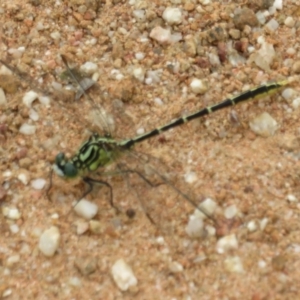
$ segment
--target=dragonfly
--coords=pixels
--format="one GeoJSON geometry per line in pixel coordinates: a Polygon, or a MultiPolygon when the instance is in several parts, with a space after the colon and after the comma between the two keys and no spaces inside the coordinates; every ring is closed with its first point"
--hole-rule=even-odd
{"type": "MultiPolygon", "coordinates": [[[[47,192],[47,196],[52,186],[52,177],[53,173],[64,179],[71,179],[80,178],[86,184],[87,188],[77,201],[75,205],[82,199],[88,196],[93,190],[96,185],[106,186],[109,191],[109,203],[117,212],[121,212],[119,208],[115,203],[113,193],[113,189],[110,183],[102,178],[106,176],[117,175],[121,175],[127,180],[127,175],[136,175],[150,190],[155,189],[162,184],[168,187],[177,195],[182,199],[175,198],[172,204],[164,206],[164,202],[168,204],[168,200],[164,200],[155,195],[155,199],[148,199],[144,197],[142,192],[137,192],[136,196],[141,204],[142,208],[150,222],[157,225],[161,228],[167,228],[168,233],[175,223],[173,218],[177,218],[179,214],[185,212],[181,208],[183,202],[187,203],[193,208],[198,210],[207,218],[215,223],[217,222],[213,215],[203,207],[188,193],[184,192],[173,183],[168,176],[161,172],[159,168],[151,166],[152,160],[150,157],[150,165],[148,161],[149,156],[138,153],[133,149],[136,145],[172,129],[183,125],[193,120],[198,119],[223,109],[239,104],[274,94],[280,89],[288,84],[288,80],[284,80],[267,83],[244,92],[236,96],[230,97],[216,104],[202,108],[190,114],[178,118],[164,125],[134,137],[122,139],[115,139],[109,129],[109,125],[105,118],[101,104],[93,99],[86,90],[93,86],[93,82],[80,78],[69,65],[67,57],[61,54],[61,58],[66,68],[66,72],[79,89],[79,94],[78,99],[82,93],[89,102],[91,106],[97,113],[93,115],[99,118],[102,128],[97,132],[92,132],[90,136],[78,149],[72,157],[67,157],[64,152],[57,153],[50,175],[50,184],[47,192]],[[116,169],[113,173],[104,171],[112,164],[116,164],[116,169]],[[158,184],[149,179],[153,174],[157,178],[160,183],[158,184]],[[128,159],[135,162],[130,165],[126,164],[128,159]],[[101,179],[94,177],[94,174],[100,175],[101,179]],[[148,176],[146,168],[152,175],[148,176]],[[172,224],[167,226],[162,223],[167,223],[172,224]]],[[[156,166],[163,166],[159,161],[156,166]]],[[[1,61],[1,63],[9,67],[5,62],[1,61]]],[[[130,215],[132,210],[126,211],[130,215]]],[[[187,216],[180,216],[184,218],[187,216]]]]}

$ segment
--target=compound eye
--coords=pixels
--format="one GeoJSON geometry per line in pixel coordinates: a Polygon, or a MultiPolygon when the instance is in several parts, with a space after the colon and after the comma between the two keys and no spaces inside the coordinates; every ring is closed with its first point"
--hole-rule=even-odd
{"type": "Polygon", "coordinates": [[[65,155],[64,153],[61,153],[57,154],[57,155],[55,159],[55,162],[57,166],[62,166],[64,163],[65,159],[65,155]]]}
{"type": "Polygon", "coordinates": [[[72,178],[77,176],[78,174],[78,170],[74,165],[73,163],[69,162],[67,162],[64,166],[64,173],[66,177],[72,178]]]}

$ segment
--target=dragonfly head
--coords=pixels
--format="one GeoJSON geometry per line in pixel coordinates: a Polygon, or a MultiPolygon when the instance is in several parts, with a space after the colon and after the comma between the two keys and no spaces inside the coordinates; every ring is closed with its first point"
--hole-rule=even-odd
{"type": "Polygon", "coordinates": [[[71,161],[67,159],[66,158],[64,153],[60,153],[56,156],[55,161],[55,163],[53,167],[53,169],[57,175],[61,176],[59,177],[73,178],[77,176],[78,174],[78,170],[72,161],[71,161]]]}

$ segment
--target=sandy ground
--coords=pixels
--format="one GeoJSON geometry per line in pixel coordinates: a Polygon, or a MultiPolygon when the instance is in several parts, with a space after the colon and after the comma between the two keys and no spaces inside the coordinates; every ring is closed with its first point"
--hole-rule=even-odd
{"type": "MultiPolygon", "coordinates": [[[[192,194],[196,203],[210,197],[218,206],[213,220],[204,221],[209,234],[196,240],[184,233],[188,218],[195,209],[165,184],[152,188],[133,176],[130,184],[120,176],[111,176],[105,179],[113,186],[115,204],[123,208],[134,208],[137,213],[133,220],[116,214],[107,201],[109,192],[104,188],[98,189],[87,197],[99,206],[98,214],[93,218],[99,230],[91,230],[91,224],[72,211],[72,204],[82,193],[83,185],[80,180],[66,182],[54,176],[50,202],[46,196],[50,168],[57,153],[62,151],[71,156],[87,136],[89,100],[73,101],[74,95],[68,96],[56,92],[48,108],[36,100],[32,105],[39,118],[32,121],[32,112],[21,100],[27,90],[53,94],[53,82],[62,82],[59,75],[65,68],[59,56],[64,53],[72,64],[79,66],[88,61],[97,63],[100,87],[90,92],[96,103],[102,103],[114,118],[113,135],[119,138],[128,138],[166,123],[173,119],[269,81],[286,78],[299,72],[299,7],[300,1],[285,1],[282,9],[267,17],[265,24],[251,24],[251,15],[245,14],[241,23],[232,22],[238,8],[247,8],[254,13],[265,12],[269,1],[180,1],[176,4],[166,1],[88,1],[2,0],[0,6],[0,59],[24,72],[23,80],[15,76],[8,84],[1,78],[8,104],[2,104],[0,121],[1,153],[1,177],[0,295],[9,299],[290,299],[299,299],[300,229],[299,218],[299,112],[290,102],[300,94],[297,82],[291,86],[296,94],[289,102],[279,92],[270,97],[225,110],[172,130],[138,145],[134,151],[150,154],[161,160],[149,159],[157,171],[177,174],[169,180],[184,192],[192,194]],[[138,284],[122,292],[111,276],[112,265],[121,258],[131,267],[138,284]],[[38,248],[41,233],[55,225],[60,233],[60,242],[54,255],[47,258],[38,248]],[[278,122],[275,134],[257,135],[249,128],[249,122],[266,111],[278,122]],[[262,69],[250,60],[250,52],[257,53],[261,47],[259,40],[260,35],[274,47],[275,55],[268,68],[262,69]],[[160,25],[182,35],[182,40],[169,44],[162,44],[149,38],[150,30],[160,25]],[[181,24],[167,26],[162,17],[165,7],[179,7],[183,13],[181,24]],[[157,82],[141,82],[131,75],[139,66],[145,71],[162,69],[157,82]],[[203,95],[195,95],[189,86],[193,78],[203,79],[208,87],[203,95]],[[217,246],[221,239],[228,236],[235,237],[238,243],[223,253],[218,253],[217,246]],[[139,200],[149,207],[159,225],[155,226],[149,222],[139,205],[139,200]],[[23,135],[19,128],[26,123],[36,126],[35,134],[23,135]],[[32,185],[35,179],[46,179],[46,186],[40,191],[32,185]],[[264,25],[271,19],[278,21],[278,27],[273,33],[264,25]],[[236,67],[231,60],[234,48],[243,60],[236,67]],[[224,213],[230,205],[238,209],[232,218],[226,219],[224,213]],[[8,217],[5,212],[16,207],[20,215],[8,217]],[[165,222],[172,225],[174,232],[168,234],[163,230],[165,222]],[[186,173],[193,177],[192,182],[186,182],[186,173]],[[219,58],[221,62],[215,62],[210,55],[219,58]]],[[[134,163],[133,155],[123,160],[134,163]]]]}

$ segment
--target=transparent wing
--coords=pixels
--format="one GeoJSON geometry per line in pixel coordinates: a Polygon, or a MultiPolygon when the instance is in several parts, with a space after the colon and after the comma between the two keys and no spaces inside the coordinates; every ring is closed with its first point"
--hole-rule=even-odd
{"type": "MultiPolygon", "coordinates": [[[[66,67],[66,71],[62,73],[62,77],[67,77],[72,78],[73,82],[77,84],[77,89],[75,97],[75,101],[76,100],[80,99],[83,94],[90,104],[90,114],[88,118],[91,123],[90,129],[97,132],[101,131],[104,132],[104,135],[111,135],[112,130],[111,127],[113,123],[107,111],[100,105],[99,100],[95,101],[87,92],[90,88],[94,86],[100,88],[97,83],[93,80],[87,77],[83,77],[80,72],[73,68],[70,68],[66,56],[61,55],[62,60],[66,67]],[[95,127],[98,127],[98,130],[95,130],[95,127]]],[[[101,97],[101,93],[99,88],[99,90],[98,98],[101,97]]]]}
{"type": "MultiPolygon", "coordinates": [[[[213,222],[215,222],[211,214],[203,208],[199,207],[202,197],[195,197],[191,190],[182,179],[159,159],[149,155],[130,150],[117,163],[117,170],[127,184],[128,193],[132,196],[130,197],[131,202],[126,204],[131,214],[133,210],[145,215],[149,221],[149,225],[153,225],[157,229],[159,234],[163,235],[171,244],[173,249],[180,252],[185,240],[189,238],[186,232],[191,215],[197,210],[202,213],[202,218],[199,222],[205,219],[205,215],[213,222]]],[[[198,233],[197,237],[204,238],[207,233],[202,222],[203,226],[198,228],[198,233]]],[[[124,198],[124,196],[120,197],[117,193],[114,197],[117,206],[120,205],[119,200],[124,198]]]]}

